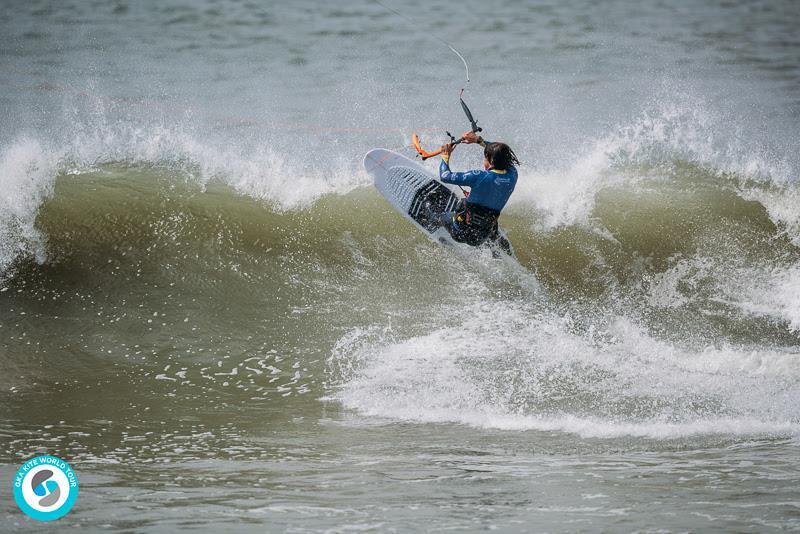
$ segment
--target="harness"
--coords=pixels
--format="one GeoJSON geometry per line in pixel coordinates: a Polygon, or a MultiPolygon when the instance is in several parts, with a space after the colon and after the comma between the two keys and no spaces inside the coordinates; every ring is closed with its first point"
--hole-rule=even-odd
{"type": "Polygon", "coordinates": [[[457,207],[453,219],[453,223],[448,229],[454,240],[468,244],[472,246],[477,246],[481,244],[491,235],[497,231],[497,223],[500,212],[477,204],[468,203],[466,199],[462,199],[457,207]]]}

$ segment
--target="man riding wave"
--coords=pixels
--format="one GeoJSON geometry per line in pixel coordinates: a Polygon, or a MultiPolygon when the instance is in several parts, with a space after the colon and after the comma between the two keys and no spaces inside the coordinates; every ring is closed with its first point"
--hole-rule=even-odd
{"type": "Polygon", "coordinates": [[[488,240],[498,243],[501,248],[510,251],[508,241],[499,235],[497,220],[515,187],[518,175],[516,168],[520,163],[512,149],[505,143],[487,142],[471,130],[463,135],[461,142],[468,144],[479,143],[484,149],[484,158],[483,168],[464,172],[453,172],[449,166],[449,158],[456,145],[452,143],[443,145],[441,149],[442,160],[440,165],[439,176],[442,182],[470,188],[466,198],[462,200],[455,212],[442,214],[441,221],[455,241],[461,242],[474,246],[479,246],[488,240]]]}

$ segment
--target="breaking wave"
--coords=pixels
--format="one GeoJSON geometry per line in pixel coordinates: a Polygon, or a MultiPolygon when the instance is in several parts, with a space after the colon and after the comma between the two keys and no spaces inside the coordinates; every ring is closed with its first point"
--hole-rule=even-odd
{"type": "Polygon", "coordinates": [[[791,166],[773,155],[716,139],[700,106],[664,106],[590,143],[567,162],[549,167],[522,168],[520,185],[503,219],[522,266],[500,265],[479,254],[469,258],[428,243],[384,205],[357,164],[362,154],[306,162],[272,147],[264,138],[238,147],[173,128],[94,124],[56,142],[20,136],[0,150],[0,268],[3,291],[35,282],[50,292],[60,292],[77,272],[101,271],[113,260],[118,271],[112,283],[123,294],[127,283],[161,283],[165,269],[179,272],[185,298],[212,297],[225,292],[246,295],[247,285],[279,277],[298,288],[292,314],[327,313],[323,328],[336,318],[337,338],[324,364],[328,378],[316,393],[363,414],[393,420],[457,423],[503,429],[573,432],[588,437],[640,436],[660,439],[705,434],[796,435],[800,429],[800,214],[800,191],[791,166]],[[316,304],[304,304],[304,290],[316,304]]]}

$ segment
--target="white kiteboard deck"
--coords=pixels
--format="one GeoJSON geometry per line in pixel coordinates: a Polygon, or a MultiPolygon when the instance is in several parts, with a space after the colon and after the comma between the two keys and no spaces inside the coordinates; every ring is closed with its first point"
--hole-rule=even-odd
{"type": "MultiPolygon", "coordinates": [[[[391,203],[394,208],[432,240],[441,244],[450,245],[458,244],[441,224],[440,219],[441,214],[455,211],[460,199],[449,187],[435,178],[427,169],[417,162],[390,150],[378,148],[367,153],[364,160],[365,169],[374,180],[375,186],[382,195],[391,203]]],[[[504,233],[500,230],[500,236],[508,243],[504,233]]],[[[507,253],[514,256],[509,243],[507,253]]]]}

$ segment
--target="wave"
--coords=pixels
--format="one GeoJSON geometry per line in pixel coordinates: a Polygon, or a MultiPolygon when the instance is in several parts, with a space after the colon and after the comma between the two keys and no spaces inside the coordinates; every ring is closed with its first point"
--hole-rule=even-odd
{"type": "Polygon", "coordinates": [[[365,183],[365,177],[347,170],[344,162],[333,159],[323,172],[295,163],[296,156],[279,154],[264,143],[258,143],[253,147],[221,146],[216,143],[201,143],[182,129],[153,128],[142,129],[133,124],[123,123],[88,131],[79,128],[68,142],[53,143],[22,136],[0,151],[0,274],[5,273],[19,258],[34,257],[42,263],[46,254],[45,237],[37,228],[36,220],[43,202],[52,196],[56,183],[76,182],[74,188],[83,186],[75,176],[88,175],[97,178],[105,175],[112,184],[119,176],[108,168],[159,169],[178,185],[187,182],[203,187],[210,183],[224,183],[239,193],[268,202],[273,210],[300,210],[326,195],[343,194],[365,183]]]}
{"type": "MultiPolygon", "coordinates": [[[[678,95],[677,100],[657,101],[630,124],[613,128],[609,134],[590,141],[575,155],[554,165],[530,171],[523,168],[523,179],[513,197],[511,207],[534,209],[540,214],[540,229],[546,230],[565,225],[584,224],[592,217],[597,194],[607,188],[637,189],[641,181],[646,188],[653,179],[679,180],[683,193],[693,193],[695,186],[715,182],[716,187],[729,189],[743,199],[756,201],[766,209],[772,221],[786,233],[796,245],[800,245],[800,210],[795,209],[800,190],[797,171],[787,158],[766,147],[744,141],[740,133],[727,131],[731,126],[727,119],[714,116],[705,103],[684,95],[678,95]]],[[[675,198],[671,204],[676,205],[682,198],[675,198]]]]}
{"type": "MultiPolygon", "coordinates": [[[[180,286],[181,300],[168,313],[182,316],[200,300],[232,302],[255,318],[267,300],[288,317],[323,316],[338,338],[326,362],[328,381],[321,395],[370,416],[426,422],[452,422],[502,429],[574,432],[587,437],[641,436],[661,439],[712,433],[797,435],[800,422],[796,400],[800,386],[800,214],[796,208],[800,190],[790,165],[762,151],[755,154],[732,142],[721,143],[708,132],[707,119],[695,104],[662,108],[594,141],[562,164],[522,169],[520,185],[502,221],[516,249],[522,269],[479,255],[466,259],[428,242],[383,203],[353,159],[327,152],[308,162],[261,139],[235,145],[180,127],[142,127],[129,123],[84,125],[58,141],[19,137],[0,151],[0,290],[35,288],[44,299],[62,295],[80,279],[89,279],[110,293],[132,299],[146,288],[180,286]]],[[[224,311],[215,310],[202,335],[221,336],[226,324],[224,311]]],[[[197,336],[180,324],[172,325],[174,335],[197,336]]]]}
{"type": "Polygon", "coordinates": [[[470,307],[471,318],[446,326],[434,328],[430,333],[396,341],[390,333],[363,332],[340,343],[332,357],[332,366],[342,378],[331,397],[363,415],[393,420],[466,424],[483,428],[510,430],[564,431],[595,438],[616,438],[624,436],[670,439],[712,434],[784,437],[797,435],[800,430],[800,415],[795,399],[800,390],[800,361],[795,350],[771,350],[757,347],[679,348],[623,317],[594,318],[588,331],[576,332],[570,317],[549,314],[540,308],[496,302],[477,311],[470,307]]]}
{"type": "MultiPolygon", "coordinates": [[[[800,327],[798,252],[800,215],[794,203],[800,189],[783,164],[768,165],[758,157],[747,158],[732,148],[719,149],[703,129],[706,120],[694,105],[642,116],[637,122],[599,140],[562,170],[524,170],[503,222],[515,244],[522,264],[552,291],[565,298],[602,297],[608,306],[637,310],[638,316],[713,318],[715,333],[746,340],[766,335],[789,343],[800,327]]],[[[128,122],[110,126],[100,121],[94,128],[82,127],[58,147],[30,138],[19,138],[1,153],[0,272],[10,277],[13,266],[29,261],[41,264],[76,244],[131,239],[108,228],[107,205],[120,206],[115,217],[131,227],[156,225],[187,236],[218,231],[217,223],[207,228],[191,227],[208,221],[185,216],[184,209],[207,210],[222,220],[258,226],[270,242],[278,223],[281,236],[292,235],[294,245],[360,227],[390,239],[421,239],[408,227],[392,224],[362,170],[349,168],[345,161],[323,169],[293,163],[296,156],[281,154],[261,142],[245,147],[198,141],[183,128],[138,128],[128,122]],[[250,212],[253,221],[240,221],[242,203],[259,202],[250,212]],[[151,205],[168,207],[143,218],[151,205]],[[204,195],[218,205],[197,202],[204,195]],[[137,203],[128,198],[134,190],[140,197],[137,203]],[[328,218],[324,225],[306,222],[328,218]]]]}

